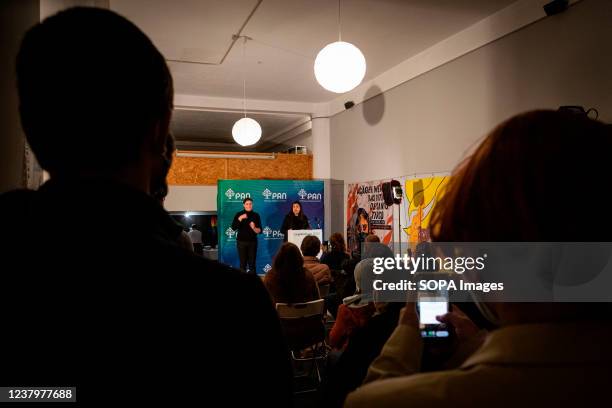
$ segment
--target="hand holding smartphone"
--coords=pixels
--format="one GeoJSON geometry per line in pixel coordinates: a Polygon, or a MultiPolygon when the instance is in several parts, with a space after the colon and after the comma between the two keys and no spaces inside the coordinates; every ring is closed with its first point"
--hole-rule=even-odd
{"type": "Polygon", "coordinates": [[[446,314],[449,310],[448,293],[441,291],[435,292],[418,292],[417,308],[419,316],[419,328],[421,333],[421,337],[426,338],[443,339],[447,339],[450,335],[449,329],[445,323],[442,323],[435,317],[446,314]]]}

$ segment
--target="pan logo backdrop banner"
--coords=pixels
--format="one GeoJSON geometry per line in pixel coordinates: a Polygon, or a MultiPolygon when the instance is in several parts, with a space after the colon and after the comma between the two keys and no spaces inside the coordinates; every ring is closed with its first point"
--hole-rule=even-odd
{"type": "Polygon", "coordinates": [[[249,196],[253,201],[253,210],[260,215],[262,224],[262,232],[258,237],[258,247],[256,264],[257,274],[264,274],[271,269],[272,259],[284,241],[284,236],[280,231],[285,215],[290,212],[293,201],[300,201],[305,215],[307,216],[312,229],[324,229],[324,181],[281,180],[218,180],[217,202],[219,241],[219,261],[239,268],[239,259],[236,246],[236,232],[231,227],[234,215],[243,209],[242,201],[249,196]]]}

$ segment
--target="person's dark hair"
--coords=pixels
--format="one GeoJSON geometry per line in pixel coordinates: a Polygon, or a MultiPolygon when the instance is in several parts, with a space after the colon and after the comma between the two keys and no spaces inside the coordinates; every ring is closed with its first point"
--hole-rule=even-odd
{"type": "Polygon", "coordinates": [[[357,217],[356,224],[360,223],[359,222],[359,217],[361,216],[369,222],[369,216],[367,211],[363,208],[359,208],[357,212],[357,217]]]}
{"type": "Polygon", "coordinates": [[[196,224],[192,224],[191,227],[192,229],[196,229],[197,227],[197,225],[196,224]]]}
{"type": "Polygon", "coordinates": [[[333,252],[337,252],[344,253],[346,252],[346,245],[342,234],[340,233],[334,233],[330,236],[329,241],[332,253],[333,252]]]}
{"type": "Polygon", "coordinates": [[[305,237],[302,242],[300,248],[304,256],[316,256],[320,252],[321,248],[321,243],[318,237],[310,235],[305,237]]]}
{"type": "Polygon", "coordinates": [[[286,242],[282,245],[274,258],[272,268],[266,277],[266,280],[271,282],[277,289],[278,297],[279,301],[285,301],[289,302],[294,299],[297,299],[303,291],[303,288],[307,286],[307,278],[306,271],[303,266],[304,261],[300,250],[295,244],[286,242]]]}
{"type": "Polygon", "coordinates": [[[381,242],[379,237],[378,236],[374,234],[371,234],[366,237],[365,242],[372,243],[379,243],[381,242]]]}
{"type": "Polygon", "coordinates": [[[289,213],[289,215],[294,216],[295,216],[293,212],[293,205],[298,204],[300,209],[298,214],[296,217],[300,219],[304,219],[304,215],[302,205],[300,201],[294,201],[291,206],[289,213]]]}
{"type": "Polygon", "coordinates": [[[249,197],[245,197],[247,198],[243,199],[243,203],[242,201],[243,204],[247,202],[248,201],[253,202],[253,200],[249,197]]]}
{"type": "Polygon", "coordinates": [[[440,201],[432,210],[431,233],[433,240],[441,242],[466,242],[535,241],[554,242],[609,241],[608,232],[612,226],[608,202],[596,196],[612,177],[612,168],[609,163],[612,150],[612,127],[584,116],[561,111],[532,111],[514,117],[502,123],[489,134],[470,158],[455,170],[440,201]],[[574,212],[587,206],[589,215],[577,216],[574,212]]]}
{"type": "Polygon", "coordinates": [[[147,138],[159,123],[169,123],[173,102],[173,87],[172,78],[164,58],[145,34],[131,22],[110,10],[94,8],[76,7],[59,12],[31,28],[24,37],[16,61],[17,83],[20,102],[19,106],[22,125],[28,141],[41,166],[50,172],[67,173],[86,171],[111,171],[124,168],[138,161],[143,149],[149,148],[147,138]]]}
{"type": "Polygon", "coordinates": [[[359,239],[360,241],[364,239],[366,237],[361,235],[365,233],[368,234],[370,233],[370,221],[368,212],[363,208],[359,208],[357,212],[357,217],[355,223],[355,224],[358,229],[360,235],[359,239]],[[363,218],[367,224],[367,231],[363,231],[361,227],[361,218],[363,218]]]}

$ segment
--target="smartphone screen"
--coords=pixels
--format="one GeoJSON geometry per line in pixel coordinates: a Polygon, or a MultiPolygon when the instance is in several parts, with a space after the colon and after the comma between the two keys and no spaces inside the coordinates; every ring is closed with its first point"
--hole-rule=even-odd
{"type": "Polygon", "coordinates": [[[421,337],[428,338],[445,338],[449,336],[449,332],[447,327],[436,319],[436,316],[442,315],[447,313],[449,309],[448,301],[447,297],[441,296],[434,296],[422,295],[424,296],[419,296],[417,305],[419,312],[419,320],[421,333],[421,337]]]}
{"type": "Polygon", "coordinates": [[[438,298],[420,298],[419,301],[420,319],[420,323],[426,325],[436,325],[440,323],[436,318],[436,316],[442,315],[447,313],[448,309],[448,303],[446,300],[438,298]]]}

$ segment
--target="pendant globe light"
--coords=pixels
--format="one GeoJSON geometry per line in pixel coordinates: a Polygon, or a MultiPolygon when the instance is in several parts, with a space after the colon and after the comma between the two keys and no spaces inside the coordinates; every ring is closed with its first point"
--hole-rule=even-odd
{"type": "Polygon", "coordinates": [[[246,64],[245,51],[247,38],[244,36],[243,49],[243,105],[244,117],[235,122],[232,128],[232,135],[234,140],[241,146],[249,146],[255,144],[260,140],[262,133],[261,127],[257,121],[251,118],[247,117],[246,110],[246,64]]]}
{"type": "Polygon", "coordinates": [[[314,69],[315,76],[319,84],[327,90],[337,93],[345,93],[357,87],[362,81],[366,72],[366,61],[364,55],[355,45],[341,40],[340,0],[338,0],[338,20],[339,40],[325,46],[318,54],[315,60],[314,69]]]}

